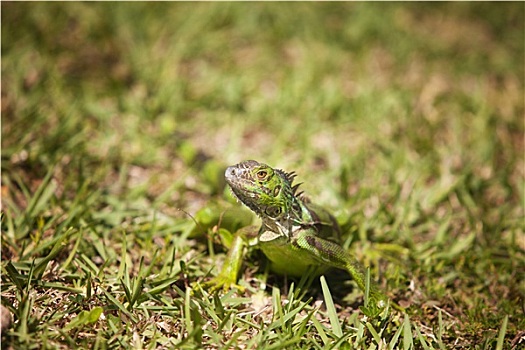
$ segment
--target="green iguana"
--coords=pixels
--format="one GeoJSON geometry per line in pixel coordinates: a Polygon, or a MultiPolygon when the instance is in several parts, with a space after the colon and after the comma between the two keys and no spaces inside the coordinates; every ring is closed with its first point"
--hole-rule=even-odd
{"type": "MultiPolygon", "coordinates": [[[[308,272],[320,274],[332,266],[349,272],[361,290],[365,291],[366,274],[361,264],[340,245],[340,228],[333,216],[322,208],[307,202],[298,190],[299,184],[293,184],[295,173],[288,173],[253,160],[248,160],[227,168],[225,178],[235,196],[263,220],[257,236],[257,244],[269,260],[272,271],[291,276],[301,276],[308,272]]],[[[221,271],[217,277],[208,282],[204,286],[213,290],[227,289],[233,286],[240,287],[235,284],[241,267],[247,236],[246,231],[240,230],[235,237],[221,271]]],[[[386,307],[388,299],[374,282],[370,280],[369,289],[368,309],[371,314],[376,314],[386,307]]]]}

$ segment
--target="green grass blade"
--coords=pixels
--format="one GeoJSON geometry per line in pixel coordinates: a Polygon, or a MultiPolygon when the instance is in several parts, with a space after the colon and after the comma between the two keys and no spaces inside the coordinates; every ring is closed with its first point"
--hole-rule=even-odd
{"type": "Polygon", "coordinates": [[[507,314],[503,320],[498,336],[496,347],[496,350],[503,350],[504,348],[504,343],[506,331],[507,331],[508,316],[507,314]]]}
{"type": "Polygon", "coordinates": [[[321,275],[320,280],[327,311],[334,334],[338,337],[342,337],[343,334],[341,326],[339,322],[339,318],[328,286],[325,277],[321,275]]]}

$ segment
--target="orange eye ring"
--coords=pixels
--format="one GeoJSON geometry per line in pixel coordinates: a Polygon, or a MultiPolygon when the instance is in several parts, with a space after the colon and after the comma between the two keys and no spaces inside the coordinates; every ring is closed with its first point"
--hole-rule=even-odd
{"type": "Polygon", "coordinates": [[[262,179],[261,180],[265,178],[268,174],[268,172],[264,170],[259,170],[261,171],[258,171],[256,175],[257,175],[258,179],[262,179]]]}

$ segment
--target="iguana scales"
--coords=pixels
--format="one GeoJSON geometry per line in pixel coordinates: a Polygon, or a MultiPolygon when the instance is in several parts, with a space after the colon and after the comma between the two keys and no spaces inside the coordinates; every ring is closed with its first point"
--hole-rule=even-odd
{"type": "MultiPolygon", "coordinates": [[[[244,204],[261,218],[262,223],[257,236],[257,244],[270,261],[271,269],[277,273],[292,276],[301,276],[308,272],[320,274],[332,267],[348,271],[361,290],[365,291],[366,274],[362,265],[340,245],[341,235],[340,228],[333,216],[324,209],[305,200],[298,190],[299,184],[293,184],[295,173],[288,173],[253,160],[247,160],[227,168],[225,178],[234,195],[244,204]]],[[[236,236],[229,251],[222,270],[218,276],[204,285],[214,290],[227,289],[235,285],[242,262],[246,240],[245,232],[241,229],[236,236]]],[[[385,307],[388,300],[372,280],[369,285],[369,300],[367,309],[375,313],[385,307]]]]}

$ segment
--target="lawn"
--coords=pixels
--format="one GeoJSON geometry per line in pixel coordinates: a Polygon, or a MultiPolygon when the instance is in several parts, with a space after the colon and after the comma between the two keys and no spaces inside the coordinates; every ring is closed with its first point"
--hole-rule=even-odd
{"type": "Polygon", "coordinates": [[[524,119],[525,3],[93,3],[89,2],[45,3],[2,2],[1,274],[2,348],[69,349],[73,348],[188,349],[518,349],[525,346],[524,119]],[[247,250],[239,282],[244,289],[211,294],[199,287],[218,273],[234,231],[259,220],[233,199],[224,181],[225,167],[251,158],[296,174],[310,200],[331,210],[344,230],[344,246],[365,265],[389,297],[406,311],[391,309],[372,319],[362,314],[363,294],[349,276],[333,270],[321,278],[296,280],[273,274],[260,250],[247,250]]]}

